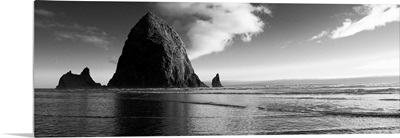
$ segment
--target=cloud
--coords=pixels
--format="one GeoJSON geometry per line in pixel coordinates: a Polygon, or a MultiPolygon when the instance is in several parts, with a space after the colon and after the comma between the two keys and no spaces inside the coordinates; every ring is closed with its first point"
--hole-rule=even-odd
{"type": "Polygon", "coordinates": [[[283,43],[284,44],[277,46],[282,49],[289,47],[289,45],[294,41],[290,40],[283,43]]]}
{"type": "Polygon", "coordinates": [[[65,25],[57,22],[53,22],[46,20],[35,20],[34,25],[36,27],[38,27],[48,29],[56,27],[62,27],[60,28],[66,27],[65,25]]]}
{"type": "Polygon", "coordinates": [[[108,46],[110,43],[110,42],[106,36],[90,35],[86,34],[82,34],[74,32],[60,32],[56,31],[54,34],[56,35],[56,39],[59,40],[68,40],[85,42],[93,45],[104,49],[107,50],[109,49],[108,46]]]}
{"type": "Polygon", "coordinates": [[[90,26],[85,26],[75,23],[70,25],[64,24],[58,22],[46,20],[36,20],[35,22],[35,26],[38,27],[48,29],[54,31],[53,35],[54,34],[57,40],[67,40],[78,41],[88,43],[101,48],[108,50],[111,42],[111,39],[106,32],[96,27],[90,26]]]}
{"type": "Polygon", "coordinates": [[[396,21],[399,21],[399,14],[400,10],[399,6],[395,5],[363,5],[362,7],[358,6],[354,8],[353,8],[357,13],[363,15],[367,15],[361,19],[357,21],[353,21],[350,19],[346,19],[342,24],[342,25],[331,32],[330,38],[335,39],[341,38],[354,35],[354,34],[367,30],[373,30],[377,27],[384,26],[388,23],[396,21]]]}
{"type": "Polygon", "coordinates": [[[56,13],[43,9],[35,9],[34,12],[36,15],[44,16],[51,17],[49,16],[54,16],[55,14],[56,13]]]}
{"type": "Polygon", "coordinates": [[[323,37],[329,34],[329,32],[324,30],[325,31],[323,31],[320,33],[314,36],[307,40],[307,41],[311,41],[322,38],[323,37]]]}
{"type": "Polygon", "coordinates": [[[363,15],[367,15],[371,12],[372,8],[370,6],[362,5],[360,6],[354,6],[353,9],[357,14],[363,15]]]}
{"type": "Polygon", "coordinates": [[[195,59],[214,52],[219,52],[223,51],[225,47],[233,43],[233,37],[238,36],[242,41],[247,42],[251,41],[252,37],[262,32],[263,32],[264,22],[256,15],[265,14],[272,15],[271,11],[266,7],[261,5],[259,6],[255,6],[245,3],[156,3],[157,7],[159,7],[161,13],[173,19],[173,26],[178,27],[177,29],[186,31],[186,34],[189,39],[188,54],[190,59],[195,59]]]}
{"type": "Polygon", "coordinates": [[[35,26],[47,29],[70,29],[87,33],[95,35],[106,35],[108,34],[104,31],[96,27],[90,26],[83,26],[79,24],[75,23],[71,24],[73,25],[68,25],[53,21],[45,20],[36,20],[35,22],[35,26]]]}
{"type": "Polygon", "coordinates": [[[316,35],[306,41],[311,41],[315,40],[322,41],[318,39],[320,39],[326,36],[332,39],[336,39],[351,36],[363,31],[369,30],[369,31],[373,30],[377,27],[385,26],[387,23],[399,21],[400,6],[396,5],[363,5],[359,6],[352,7],[355,13],[344,13],[348,16],[344,21],[341,26],[334,29],[327,29],[316,35]],[[360,15],[363,17],[358,20],[353,20],[348,17],[353,17],[355,15],[360,15]]]}

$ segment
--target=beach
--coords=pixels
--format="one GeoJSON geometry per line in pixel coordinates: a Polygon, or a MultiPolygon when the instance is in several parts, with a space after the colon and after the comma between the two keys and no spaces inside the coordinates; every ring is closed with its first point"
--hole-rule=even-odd
{"type": "Polygon", "coordinates": [[[400,133],[400,96],[399,87],[344,88],[249,88],[175,88],[165,89],[161,88],[149,89],[97,89],[87,90],[81,89],[71,90],[35,89],[35,136],[150,136],[154,135],[173,136],[208,135],[269,135],[292,134],[363,134],[378,133],[383,134],[400,133]]]}

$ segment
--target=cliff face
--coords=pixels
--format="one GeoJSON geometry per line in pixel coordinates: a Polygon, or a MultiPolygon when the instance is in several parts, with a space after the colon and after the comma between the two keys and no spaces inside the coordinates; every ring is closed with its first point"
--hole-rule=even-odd
{"type": "Polygon", "coordinates": [[[71,73],[71,71],[68,72],[61,77],[57,86],[56,89],[66,89],[83,88],[100,88],[102,84],[94,82],[90,75],[89,67],[88,69],[87,67],[79,74],[80,75],[71,73]]]}
{"type": "Polygon", "coordinates": [[[216,76],[212,79],[212,87],[223,87],[220,81],[219,75],[217,72],[216,76]]]}
{"type": "Polygon", "coordinates": [[[131,30],[123,48],[121,56],[119,58],[116,71],[108,83],[109,87],[127,88],[144,87],[201,87],[206,86],[198,77],[195,73],[188,58],[184,43],[176,32],[168,24],[158,17],[151,13],[148,13],[138,21],[138,22],[131,30]]]}

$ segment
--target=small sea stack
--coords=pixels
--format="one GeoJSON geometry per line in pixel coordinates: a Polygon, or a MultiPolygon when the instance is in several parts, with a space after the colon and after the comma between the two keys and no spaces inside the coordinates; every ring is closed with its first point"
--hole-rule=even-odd
{"type": "Polygon", "coordinates": [[[176,87],[207,87],[199,78],[196,74],[187,55],[184,43],[183,42],[176,31],[163,20],[152,13],[149,12],[141,18],[131,30],[123,48],[121,56],[119,58],[116,71],[108,83],[108,87],[125,88],[154,88],[161,87],[165,88],[176,87]]]}
{"type": "Polygon", "coordinates": [[[79,74],[74,74],[70,71],[63,75],[62,76],[59,80],[59,82],[57,86],[56,85],[56,89],[83,89],[96,88],[100,88],[101,86],[101,84],[100,83],[96,83],[91,77],[90,75],[90,71],[88,67],[87,67],[83,69],[83,71],[79,74]]]}
{"type": "Polygon", "coordinates": [[[216,76],[212,79],[212,87],[223,87],[223,86],[220,81],[219,75],[217,72],[216,76]]]}

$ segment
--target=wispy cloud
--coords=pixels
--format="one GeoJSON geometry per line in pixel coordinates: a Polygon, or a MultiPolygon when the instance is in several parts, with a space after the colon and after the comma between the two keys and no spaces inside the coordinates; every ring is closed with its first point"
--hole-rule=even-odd
{"type": "Polygon", "coordinates": [[[93,35],[81,34],[74,32],[57,32],[57,31],[53,34],[55,34],[57,40],[68,40],[85,42],[104,49],[107,50],[109,49],[108,44],[109,46],[110,42],[106,36],[99,36],[93,35]]]}
{"type": "Polygon", "coordinates": [[[57,22],[52,22],[48,20],[41,20],[37,19],[36,21],[35,19],[34,26],[37,27],[48,29],[56,27],[65,27],[65,25],[57,22]]]}
{"type": "Polygon", "coordinates": [[[63,24],[58,22],[46,20],[36,20],[35,22],[35,26],[38,27],[49,29],[70,29],[83,32],[86,33],[97,35],[106,35],[108,34],[104,31],[96,27],[90,26],[83,26],[79,24],[75,23],[70,25],[63,24]]]}
{"type": "Polygon", "coordinates": [[[43,9],[35,9],[34,12],[36,15],[45,16],[49,16],[47,17],[51,16],[54,16],[55,14],[56,13],[43,9]]]}
{"type": "Polygon", "coordinates": [[[271,11],[265,6],[256,6],[246,3],[157,3],[161,13],[171,18],[175,19],[173,24],[180,24],[175,26],[179,30],[185,30],[190,42],[188,46],[188,54],[190,59],[194,59],[211,53],[223,51],[225,47],[233,43],[233,38],[236,36],[240,37],[243,42],[250,42],[253,36],[263,32],[264,22],[257,15],[264,14],[272,15],[271,11]]]}
{"type": "MultiPolygon", "coordinates": [[[[311,41],[315,40],[320,39],[325,36],[329,34],[329,32],[324,30],[325,31],[323,31],[320,33],[314,36],[307,40],[307,41],[311,41]]],[[[321,42],[321,40],[320,40],[316,42],[321,42]]]]}
{"type": "Polygon", "coordinates": [[[39,20],[35,21],[35,26],[38,27],[48,29],[54,31],[54,34],[57,40],[67,40],[78,41],[88,43],[101,48],[108,50],[111,42],[111,39],[106,32],[96,27],[90,26],[85,26],[75,23],[70,25],[64,24],[58,22],[46,20],[39,20]]]}
{"type": "Polygon", "coordinates": [[[322,38],[323,37],[329,34],[329,32],[324,30],[325,31],[323,31],[320,33],[314,36],[307,40],[307,41],[311,41],[322,38]]]}
{"type": "Polygon", "coordinates": [[[282,49],[289,47],[289,45],[294,41],[290,40],[283,43],[284,44],[277,46],[282,49]]]}
{"type": "Polygon", "coordinates": [[[384,26],[388,23],[396,21],[399,21],[399,17],[400,9],[397,5],[363,5],[363,7],[361,8],[357,8],[356,12],[360,14],[366,14],[366,16],[361,19],[357,21],[353,21],[349,19],[346,19],[343,23],[343,25],[337,28],[331,32],[331,38],[334,39],[350,36],[365,30],[373,30],[377,27],[384,26]],[[364,10],[359,10],[362,9],[364,10]]]}
{"type": "Polygon", "coordinates": [[[360,5],[362,6],[357,6],[353,7],[354,12],[358,15],[363,16],[361,19],[357,20],[352,19],[348,18],[344,19],[344,22],[342,22],[342,25],[330,31],[329,30],[325,30],[323,31],[319,34],[314,36],[307,40],[309,41],[321,39],[322,37],[327,36],[331,39],[335,39],[342,38],[354,35],[360,32],[369,30],[370,31],[371,31],[378,27],[385,26],[387,23],[399,21],[400,7],[399,5],[360,5]]]}
{"type": "Polygon", "coordinates": [[[370,14],[371,10],[373,9],[366,5],[362,5],[360,6],[354,6],[353,9],[357,14],[362,15],[366,15],[370,14]]]}

